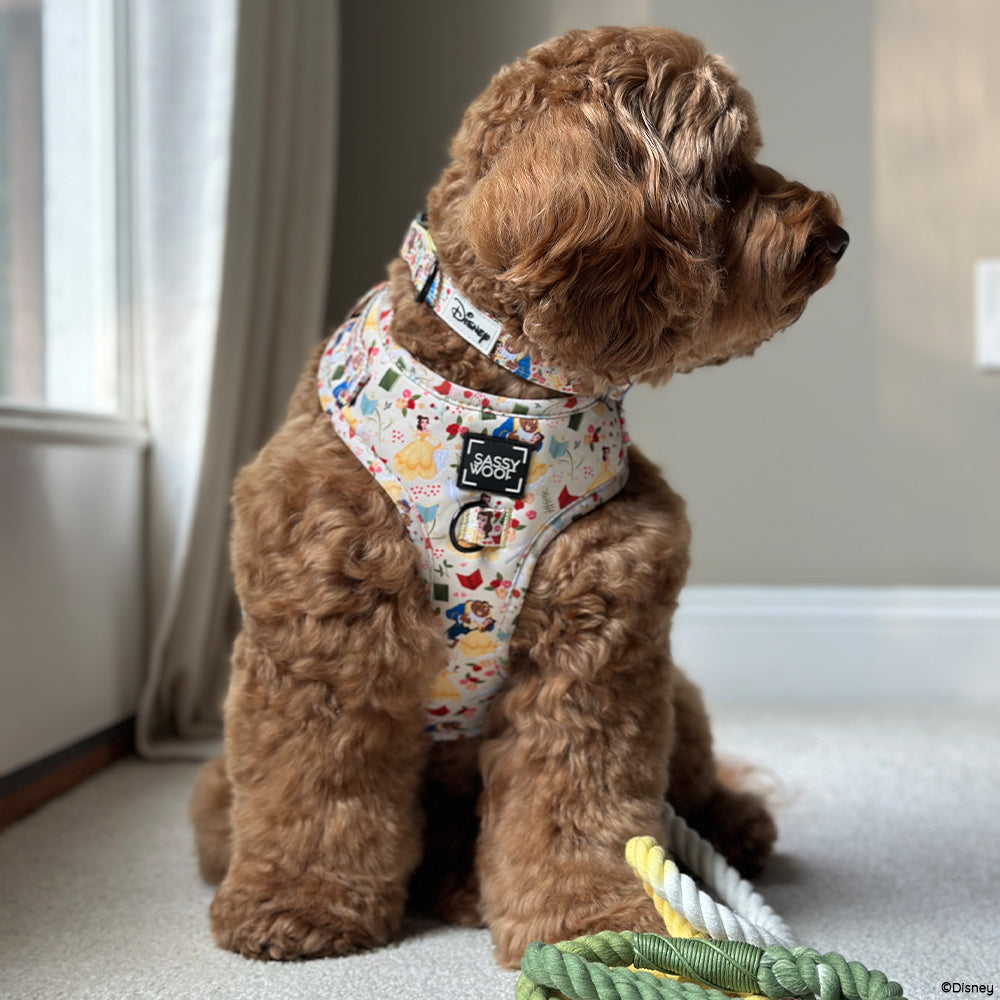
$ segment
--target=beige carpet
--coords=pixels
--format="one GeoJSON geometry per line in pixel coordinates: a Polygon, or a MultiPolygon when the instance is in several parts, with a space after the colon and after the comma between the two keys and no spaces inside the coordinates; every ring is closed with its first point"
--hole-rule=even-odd
{"type": "MultiPolygon", "coordinates": [[[[754,709],[752,718],[724,709],[715,711],[719,746],[781,775],[785,797],[778,854],[758,887],[804,945],[840,952],[901,982],[910,1000],[943,996],[942,983],[1000,988],[1000,712],[995,708],[945,708],[879,712],[846,708],[786,711],[754,709]]],[[[511,1000],[516,975],[493,967],[487,933],[410,921],[397,945],[364,955],[290,965],[253,963],[213,948],[205,918],[212,891],[197,880],[185,812],[194,766],[124,761],[0,835],[0,997],[22,1000],[133,998],[233,998],[237,1000],[384,998],[395,1000],[511,1000]]]]}

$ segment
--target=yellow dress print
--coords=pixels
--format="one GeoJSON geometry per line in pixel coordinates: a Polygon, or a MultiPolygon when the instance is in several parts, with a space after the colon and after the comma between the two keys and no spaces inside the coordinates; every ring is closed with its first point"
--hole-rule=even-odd
{"type": "Polygon", "coordinates": [[[617,474],[617,469],[610,463],[610,448],[607,446],[602,446],[602,461],[595,480],[590,484],[589,489],[594,490],[612,480],[617,474]]]}
{"type": "Polygon", "coordinates": [[[430,700],[460,700],[462,693],[446,671],[440,671],[436,677],[429,694],[430,700]]]}
{"type": "Polygon", "coordinates": [[[398,451],[393,459],[393,467],[399,477],[407,482],[416,479],[434,479],[438,472],[434,459],[434,454],[437,448],[429,439],[429,418],[418,414],[416,435],[415,439],[398,451]]]}
{"type": "Polygon", "coordinates": [[[532,461],[527,481],[530,486],[543,479],[552,466],[548,464],[537,460],[532,461]]]}
{"type": "Polygon", "coordinates": [[[496,641],[492,636],[482,631],[472,631],[459,640],[458,647],[462,654],[471,659],[477,659],[493,652],[496,648],[496,641]]]}

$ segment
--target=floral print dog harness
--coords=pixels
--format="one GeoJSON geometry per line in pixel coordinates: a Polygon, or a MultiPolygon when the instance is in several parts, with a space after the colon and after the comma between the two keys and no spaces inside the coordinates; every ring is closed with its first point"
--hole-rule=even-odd
{"type": "Polygon", "coordinates": [[[479,735],[490,704],[503,682],[511,639],[533,568],[546,545],[567,525],[617,494],[627,479],[626,439],[618,399],[569,397],[529,400],[493,396],[456,386],[431,371],[390,337],[392,311],[386,285],[377,286],[328,342],[318,370],[318,394],[335,430],[398,506],[410,536],[421,551],[421,568],[433,607],[447,636],[448,660],[434,681],[427,704],[428,729],[437,740],[479,735]]]}

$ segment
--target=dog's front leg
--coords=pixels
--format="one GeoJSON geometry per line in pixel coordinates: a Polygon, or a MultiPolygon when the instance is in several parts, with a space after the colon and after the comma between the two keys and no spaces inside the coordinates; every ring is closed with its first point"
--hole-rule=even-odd
{"type": "Polygon", "coordinates": [[[668,636],[670,594],[676,589],[669,560],[653,565],[636,558],[643,550],[640,528],[616,532],[628,538],[618,546],[600,532],[602,511],[584,532],[567,532],[548,550],[523,611],[516,636],[510,684],[496,702],[481,760],[484,782],[478,865],[486,921],[491,929],[499,961],[513,966],[531,940],[557,941],[603,930],[663,930],[656,911],[624,860],[624,847],[630,837],[650,835],[663,842],[661,816],[674,730],[668,636]]]}
{"type": "Polygon", "coordinates": [[[400,923],[409,876],[419,860],[421,833],[420,793],[428,746],[422,702],[443,647],[416,567],[417,551],[405,534],[395,509],[354,458],[312,464],[320,473],[294,468],[279,438],[243,476],[237,486],[234,566],[245,618],[233,655],[233,672],[226,708],[226,767],[232,786],[230,862],[210,910],[216,943],[251,958],[292,959],[342,954],[389,941],[400,923]]]}
{"type": "Polygon", "coordinates": [[[666,780],[662,734],[670,729],[669,712],[662,697],[641,687],[631,691],[627,684],[597,695],[587,683],[560,675],[514,684],[506,706],[513,725],[484,747],[485,788],[478,865],[485,917],[501,964],[516,966],[527,943],[534,940],[555,942],[604,930],[662,931],[662,921],[623,857],[628,838],[648,834],[663,843],[661,816],[666,780]]]}
{"type": "Polygon", "coordinates": [[[418,799],[425,754],[421,720],[371,708],[363,710],[345,704],[327,682],[300,679],[266,658],[242,636],[235,652],[236,668],[227,705],[227,764],[234,792],[231,810],[233,856],[210,910],[212,929],[218,945],[249,957],[284,960],[342,954],[388,942],[396,931],[403,912],[407,879],[420,857],[420,811],[418,799]]]}

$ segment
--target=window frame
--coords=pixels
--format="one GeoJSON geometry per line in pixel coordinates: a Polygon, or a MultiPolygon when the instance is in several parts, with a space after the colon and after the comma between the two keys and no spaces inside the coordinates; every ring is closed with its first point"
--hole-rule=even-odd
{"type": "MultiPolygon", "coordinates": [[[[130,44],[131,32],[129,0],[85,0],[90,63],[101,68],[87,81],[92,90],[88,107],[98,107],[91,143],[101,161],[91,166],[102,189],[97,198],[107,200],[90,210],[100,216],[98,226],[89,225],[88,232],[96,231],[101,245],[95,249],[102,258],[98,280],[104,287],[92,291],[114,333],[114,360],[111,364],[115,386],[113,409],[76,407],[41,401],[26,402],[0,397],[0,439],[78,442],[85,444],[120,442],[139,447],[149,445],[150,437],[145,418],[141,354],[134,305],[134,263],[132,249],[131,75],[130,44]]],[[[54,316],[67,312],[55,303],[60,293],[47,274],[54,258],[49,249],[55,224],[48,216],[49,208],[43,199],[42,247],[43,334],[53,346],[72,337],[73,330],[49,328],[54,316]]],[[[40,0],[42,79],[54,71],[45,65],[46,4],[74,4],[80,0],[40,0]]],[[[69,174],[49,170],[49,149],[43,143],[42,164],[46,188],[66,183],[69,174]]],[[[51,105],[43,96],[42,134],[57,126],[43,119],[51,105]]],[[[51,378],[54,368],[48,357],[43,364],[45,382],[51,378]]],[[[73,267],[73,260],[64,259],[55,266],[73,267]]],[[[79,251],[79,238],[72,249],[79,251]]]]}

